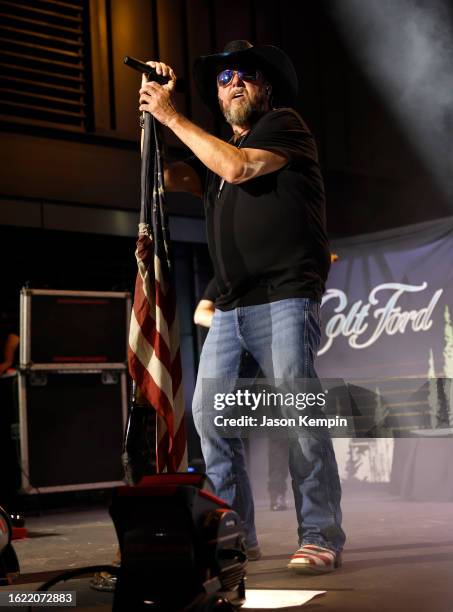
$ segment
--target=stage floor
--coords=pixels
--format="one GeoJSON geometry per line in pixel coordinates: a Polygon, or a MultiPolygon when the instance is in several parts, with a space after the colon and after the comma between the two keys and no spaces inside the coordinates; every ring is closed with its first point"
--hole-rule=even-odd
{"type": "MultiPolygon", "coordinates": [[[[343,567],[331,575],[304,577],[293,575],[286,568],[287,559],[296,549],[295,511],[273,512],[262,506],[256,509],[258,531],[264,558],[248,565],[247,587],[258,588],[326,590],[327,594],[319,596],[301,608],[284,608],[288,611],[301,610],[308,612],[366,612],[370,611],[401,612],[453,612],[453,503],[413,502],[402,501],[383,490],[364,485],[359,490],[343,492],[344,527],[348,537],[343,567]]],[[[21,577],[13,590],[32,590],[56,572],[112,561],[116,551],[116,537],[107,511],[100,508],[44,514],[27,520],[30,538],[13,543],[21,564],[21,577]]],[[[66,582],[65,589],[77,591],[78,610],[110,610],[112,595],[90,590],[88,578],[66,582]]]]}

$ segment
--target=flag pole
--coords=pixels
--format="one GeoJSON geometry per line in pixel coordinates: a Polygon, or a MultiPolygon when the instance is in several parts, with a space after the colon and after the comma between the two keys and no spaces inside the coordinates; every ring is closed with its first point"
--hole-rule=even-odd
{"type": "MultiPolygon", "coordinates": [[[[130,443],[133,432],[137,431],[138,440],[145,444],[147,438],[134,426],[134,421],[142,422],[142,416],[134,418],[134,414],[140,415],[145,413],[153,422],[147,421],[147,430],[152,429],[154,439],[156,472],[185,472],[187,468],[187,440],[185,422],[185,407],[182,378],[180,337],[171,256],[171,244],[168,227],[165,197],[164,172],[158,128],[158,122],[146,111],[143,115],[143,144],[142,149],[140,218],[136,252],[136,258],[138,267],[129,335],[128,364],[131,377],[136,383],[133,387],[130,414],[124,457],[125,467],[132,458],[127,451],[135,445],[130,443]]],[[[139,68],[146,72],[150,71],[150,65],[140,64],[139,68]]],[[[148,78],[159,81],[152,73],[148,78]]],[[[139,464],[143,452],[138,452],[139,464]]],[[[136,439],[135,448],[141,449],[136,439]]]]}
{"type": "Polygon", "coordinates": [[[143,139],[141,159],[141,193],[140,216],[140,223],[151,223],[151,209],[152,195],[154,187],[154,161],[157,133],[155,133],[153,128],[154,120],[150,113],[143,111],[142,115],[143,123],[143,139]]]}
{"type": "MultiPolygon", "coordinates": [[[[156,457],[157,439],[157,413],[153,410],[140,390],[135,378],[131,377],[131,387],[128,411],[128,416],[124,438],[122,460],[126,481],[131,485],[137,485],[148,470],[157,473],[156,457]],[[149,437],[153,438],[151,445],[149,437]]],[[[142,111],[143,138],[141,156],[141,191],[139,224],[151,224],[151,211],[152,193],[154,186],[154,168],[155,136],[153,132],[153,119],[149,112],[142,111]]]]}

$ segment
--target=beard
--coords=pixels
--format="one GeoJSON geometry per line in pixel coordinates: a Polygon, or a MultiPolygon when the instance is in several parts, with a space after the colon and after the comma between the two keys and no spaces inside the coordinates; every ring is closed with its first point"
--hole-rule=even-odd
{"type": "Polygon", "coordinates": [[[251,125],[262,115],[268,110],[268,99],[263,89],[261,90],[254,96],[254,99],[250,99],[248,93],[244,90],[244,97],[240,99],[241,103],[233,103],[233,99],[230,99],[228,107],[219,98],[219,106],[228,124],[244,128],[251,125]]]}

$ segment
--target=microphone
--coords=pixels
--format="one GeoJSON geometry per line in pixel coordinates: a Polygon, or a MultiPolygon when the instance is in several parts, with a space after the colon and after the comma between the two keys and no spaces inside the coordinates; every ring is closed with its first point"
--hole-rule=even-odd
{"type": "MultiPolygon", "coordinates": [[[[165,85],[171,79],[167,76],[159,75],[153,67],[135,58],[129,56],[125,56],[123,60],[124,64],[129,67],[139,72],[144,73],[147,75],[149,81],[154,81],[161,85],[165,85]]],[[[185,92],[185,84],[183,80],[178,78],[176,82],[176,92],[185,92]]]]}

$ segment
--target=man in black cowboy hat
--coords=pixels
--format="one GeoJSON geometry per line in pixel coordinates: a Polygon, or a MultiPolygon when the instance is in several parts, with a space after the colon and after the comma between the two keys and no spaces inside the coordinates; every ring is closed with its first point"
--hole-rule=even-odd
{"type": "MultiPolygon", "coordinates": [[[[171,79],[165,86],[143,80],[140,95],[140,111],[147,111],[176,134],[195,156],[191,161],[171,164],[166,168],[165,180],[168,190],[188,191],[204,198],[208,242],[219,296],[213,321],[202,351],[193,403],[194,420],[200,437],[208,474],[218,494],[238,511],[244,521],[249,558],[259,558],[260,552],[255,529],[253,500],[241,438],[223,438],[202,416],[202,380],[212,379],[221,380],[227,392],[234,390],[245,352],[251,355],[268,379],[290,381],[299,378],[315,378],[314,361],[320,341],[319,308],[330,264],[330,257],[325,227],[324,189],[314,139],[298,114],[292,109],[297,93],[297,76],[291,61],[283,51],[273,46],[253,46],[246,41],[233,41],[220,53],[199,58],[195,63],[194,76],[201,97],[212,110],[221,112],[234,133],[228,143],[202,130],[177,111],[172,98],[176,79],[173,69],[160,62],[149,62],[158,73],[171,79]]],[[[340,486],[336,461],[328,433],[317,431],[316,435],[300,435],[290,439],[289,459],[298,523],[299,547],[287,566],[301,573],[327,573],[339,565],[345,537],[341,527],[340,486]]]]}

